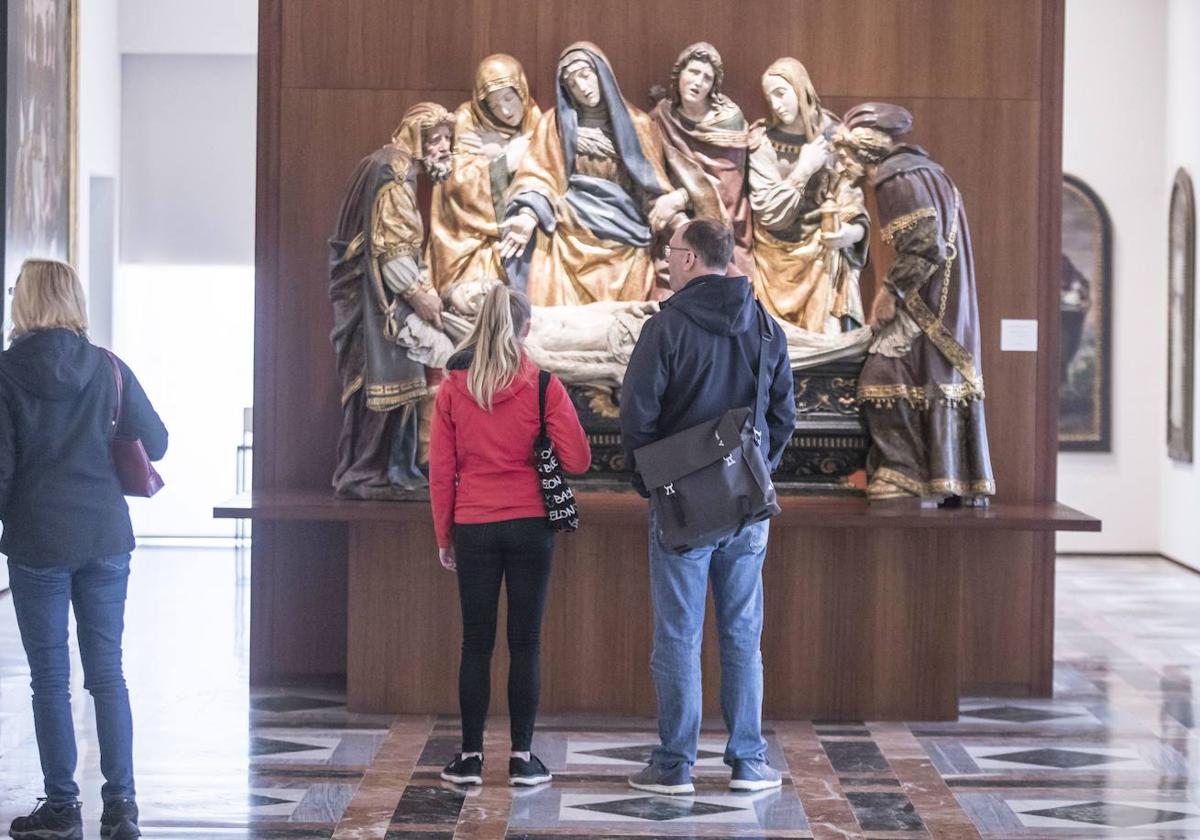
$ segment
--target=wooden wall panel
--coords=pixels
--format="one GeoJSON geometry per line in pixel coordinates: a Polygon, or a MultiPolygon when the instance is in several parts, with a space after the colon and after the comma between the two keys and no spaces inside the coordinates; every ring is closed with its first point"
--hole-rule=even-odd
{"type": "Polygon", "coordinates": [[[283,84],[287,87],[305,88],[445,90],[470,88],[478,60],[492,52],[507,52],[519,58],[528,70],[537,66],[536,37],[530,3],[512,0],[285,0],[283,12],[283,84]]]}
{"type": "Polygon", "coordinates": [[[759,74],[778,56],[793,55],[806,63],[822,94],[862,98],[906,96],[1036,100],[1039,96],[1041,39],[1031,36],[1030,26],[1040,21],[1041,0],[1005,0],[999,3],[952,0],[749,0],[735,3],[718,0],[540,0],[440,0],[436,3],[393,0],[285,0],[283,19],[283,85],[288,87],[445,89],[469,86],[477,60],[490,52],[510,52],[523,62],[539,100],[552,95],[555,56],[571,42],[584,38],[594,41],[611,59],[627,97],[640,106],[650,83],[665,82],[671,63],[685,45],[702,39],[713,43],[726,59],[731,95],[757,103],[759,74]]]}
{"type": "Polygon", "coordinates": [[[250,680],[260,682],[301,674],[342,674],[346,672],[347,630],[347,526],[343,523],[287,523],[255,522],[251,579],[251,621],[250,680]]]}

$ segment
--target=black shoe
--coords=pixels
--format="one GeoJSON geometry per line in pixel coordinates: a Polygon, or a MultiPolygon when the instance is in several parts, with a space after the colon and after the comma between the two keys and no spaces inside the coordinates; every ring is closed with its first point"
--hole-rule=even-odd
{"type": "Polygon", "coordinates": [[[39,804],[29,816],[18,817],[11,822],[9,836],[15,840],[84,840],[80,802],[68,804],[52,804],[43,799],[39,799],[39,804]]]}
{"type": "Polygon", "coordinates": [[[465,757],[460,753],[446,765],[440,776],[443,780],[462,785],[482,785],[482,759],[477,756],[465,757]]]}
{"type": "Polygon", "coordinates": [[[539,758],[531,753],[529,761],[516,757],[510,757],[509,764],[509,779],[510,785],[534,786],[551,781],[552,775],[539,758]]]}
{"type": "Polygon", "coordinates": [[[138,826],[138,808],[135,801],[131,799],[119,799],[105,803],[101,819],[101,837],[111,840],[132,840],[142,835],[138,826]]]}

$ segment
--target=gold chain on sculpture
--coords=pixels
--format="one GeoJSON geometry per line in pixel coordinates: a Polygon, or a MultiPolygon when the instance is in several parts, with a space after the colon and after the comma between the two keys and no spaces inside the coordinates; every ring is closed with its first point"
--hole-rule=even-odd
{"type": "Polygon", "coordinates": [[[951,273],[953,264],[958,255],[957,247],[955,243],[958,231],[958,221],[961,198],[960,194],[956,187],[954,195],[954,204],[953,219],[947,242],[947,256],[944,267],[943,280],[937,317],[938,322],[943,321],[948,304],[948,299],[951,273]]]}

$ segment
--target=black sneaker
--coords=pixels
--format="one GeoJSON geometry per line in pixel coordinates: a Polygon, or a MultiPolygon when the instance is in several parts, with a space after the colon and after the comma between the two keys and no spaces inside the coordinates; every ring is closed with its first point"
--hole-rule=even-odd
{"type": "Polygon", "coordinates": [[[11,822],[9,836],[15,840],[84,840],[80,802],[65,804],[52,804],[44,799],[38,799],[39,804],[29,816],[18,817],[11,822]]]}
{"type": "Polygon", "coordinates": [[[477,756],[464,757],[461,753],[448,763],[440,775],[441,779],[460,785],[481,785],[483,781],[482,776],[482,759],[477,756]]]}
{"type": "Polygon", "coordinates": [[[105,803],[101,819],[101,837],[111,840],[132,840],[142,835],[138,826],[138,808],[135,801],[130,799],[119,799],[105,803]]]}
{"type": "Polygon", "coordinates": [[[510,785],[534,786],[551,781],[552,775],[539,758],[531,753],[529,761],[516,757],[510,757],[509,764],[509,779],[510,785]]]}

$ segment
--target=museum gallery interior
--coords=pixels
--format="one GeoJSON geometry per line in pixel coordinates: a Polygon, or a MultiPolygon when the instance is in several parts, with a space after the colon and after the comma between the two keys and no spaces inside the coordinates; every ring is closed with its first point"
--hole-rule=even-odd
{"type": "MultiPolygon", "coordinates": [[[[4,335],[0,374],[0,507],[9,555],[0,575],[0,822],[18,837],[111,837],[184,838],[1001,838],[1200,837],[1200,535],[1200,478],[1194,464],[1197,227],[1193,179],[1200,168],[1200,5],[1192,0],[216,0],[11,0],[5,11],[4,335]],[[99,672],[85,573],[97,558],[38,559],[23,518],[78,437],[32,468],[29,430],[53,427],[53,407],[25,419],[22,365],[37,340],[75,322],[31,320],[30,259],[70,262],[87,300],[75,331],[127,363],[123,407],[143,389],[171,435],[151,488],[105,466],[136,535],[119,642],[133,723],[132,771],[121,788],[110,706],[99,672]],[[533,522],[547,556],[529,632],[523,543],[481,609],[475,555],[466,536],[533,522]],[[66,580],[55,625],[78,756],[57,764],[63,732],[52,732],[34,588],[54,567],[66,580]],[[699,711],[690,756],[672,764],[673,687],[685,674],[699,711]],[[694,634],[662,583],[698,573],[694,634]],[[725,562],[751,574],[752,600],[735,606],[725,562]],[[29,827],[62,812],[83,826],[42,834],[29,827]],[[486,624],[481,687],[472,675],[481,611],[486,624]],[[665,666],[669,643],[689,649],[688,663],[665,666]],[[738,752],[747,719],[762,746],[738,752]],[[481,741],[469,735],[474,708],[487,715],[481,741]],[[63,799],[60,765],[79,788],[63,799]],[[752,648],[736,647],[749,615],[752,648]],[[479,514],[483,483],[496,513],[479,514]]],[[[79,528],[82,496],[39,513],[41,546],[79,528]]],[[[127,426],[104,415],[106,442],[127,426]]]]}

